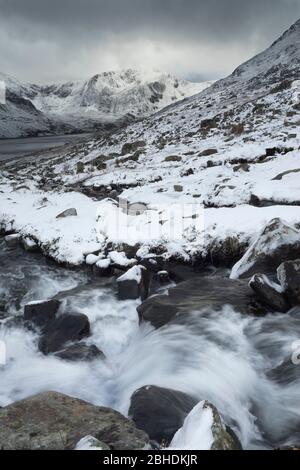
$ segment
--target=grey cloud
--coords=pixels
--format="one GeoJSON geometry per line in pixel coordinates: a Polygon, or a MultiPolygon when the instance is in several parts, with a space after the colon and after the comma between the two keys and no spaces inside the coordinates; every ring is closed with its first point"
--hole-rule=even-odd
{"type": "Polygon", "coordinates": [[[47,80],[86,76],[91,72],[101,71],[108,67],[138,66],[138,58],[142,66],[147,66],[149,62],[155,67],[165,64],[169,70],[187,76],[220,76],[230,72],[238,63],[264,48],[300,16],[299,0],[255,0],[249,1],[231,0],[53,0],[0,0],[0,70],[25,75],[28,79],[47,80]],[[211,61],[214,55],[217,57],[214,65],[211,61]],[[190,51],[191,57],[182,56],[190,51]],[[23,64],[27,64],[26,72],[23,64]]]}

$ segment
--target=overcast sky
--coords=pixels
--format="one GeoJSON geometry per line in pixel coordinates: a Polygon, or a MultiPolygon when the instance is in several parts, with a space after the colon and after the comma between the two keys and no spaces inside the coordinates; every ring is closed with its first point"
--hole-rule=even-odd
{"type": "Polygon", "coordinates": [[[0,0],[0,71],[15,76],[23,81],[48,82],[86,78],[102,71],[133,67],[159,69],[174,73],[179,76],[196,80],[218,78],[227,75],[242,62],[267,47],[286,29],[300,17],[300,0],[0,0]]]}

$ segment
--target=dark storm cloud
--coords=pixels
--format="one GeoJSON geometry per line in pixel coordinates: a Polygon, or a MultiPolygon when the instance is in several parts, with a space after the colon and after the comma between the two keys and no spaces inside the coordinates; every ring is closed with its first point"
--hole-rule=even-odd
{"type": "Polygon", "coordinates": [[[166,68],[171,71],[186,76],[219,76],[230,72],[234,66],[266,46],[300,16],[300,4],[299,0],[121,0],[0,0],[0,68],[6,67],[8,72],[44,80],[60,79],[83,76],[110,68],[134,66],[166,68]]]}

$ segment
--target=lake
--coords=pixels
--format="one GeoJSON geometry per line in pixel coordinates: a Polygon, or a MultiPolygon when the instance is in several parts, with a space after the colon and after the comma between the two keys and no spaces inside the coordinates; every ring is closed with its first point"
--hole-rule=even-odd
{"type": "Polygon", "coordinates": [[[39,137],[35,137],[12,139],[4,139],[0,140],[0,161],[9,160],[7,159],[18,157],[22,157],[31,153],[55,147],[59,147],[69,143],[75,142],[84,139],[91,134],[74,134],[72,135],[49,136],[39,137]]]}

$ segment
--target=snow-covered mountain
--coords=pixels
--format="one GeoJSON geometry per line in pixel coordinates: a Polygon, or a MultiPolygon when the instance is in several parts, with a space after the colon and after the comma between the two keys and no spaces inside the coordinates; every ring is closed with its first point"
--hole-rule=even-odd
{"type": "Polygon", "coordinates": [[[212,82],[196,83],[180,80],[169,74],[155,71],[145,71],[128,69],[120,72],[106,72],[95,76],[86,81],[81,81],[50,85],[25,85],[10,77],[0,73],[0,79],[7,84],[7,105],[0,107],[0,137],[8,137],[40,133],[70,132],[95,129],[132,120],[152,114],[169,105],[199,92],[210,86],[212,82]]]}
{"type": "Polygon", "coordinates": [[[5,94],[6,100],[5,104],[0,104],[0,138],[18,137],[24,135],[36,135],[39,133],[46,133],[51,131],[52,125],[50,120],[44,114],[37,110],[31,101],[27,97],[27,87],[23,85],[17,80],[2,73],[0,73],[0,81],[4,83],[6,90],[5,94]]]}

